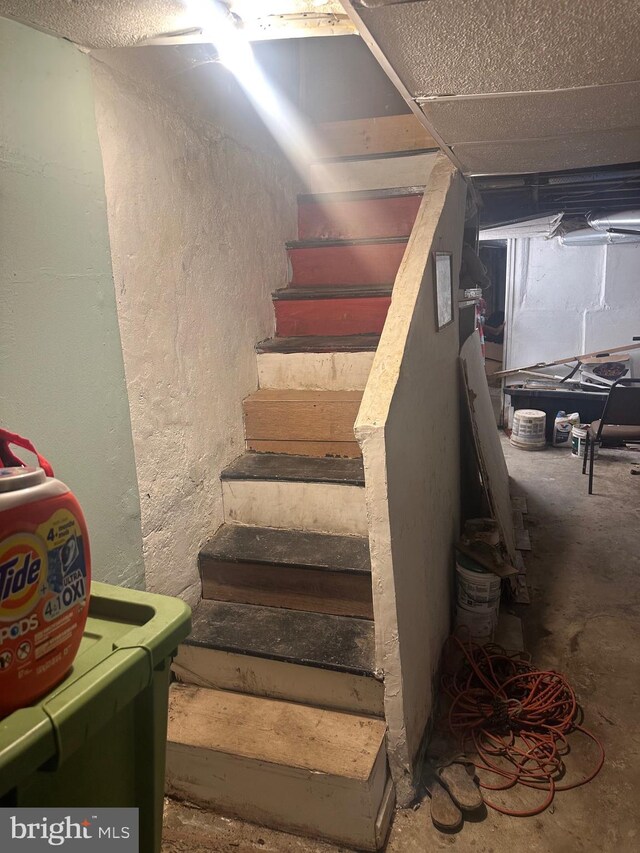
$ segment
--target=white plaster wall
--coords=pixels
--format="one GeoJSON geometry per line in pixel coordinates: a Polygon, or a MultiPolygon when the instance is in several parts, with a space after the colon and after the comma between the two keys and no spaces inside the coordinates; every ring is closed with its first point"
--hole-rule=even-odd
{"type": "Polygon", "coordinates": [[[96,111],[104,164],[113,265],[140,492],[147,587],[152,591],[181,596],[194,604],[201,593],[196,561],[200,547],[224,521],[219,471],[243,451],[242,400],[258,386],[254,343],[271,335],[274,323],[270,292],[286,282],[287,266],[284,242],[295,235],[295,178],[282,159],[264,152],[256,117],[235,88],[229,88],[228,112],[247,117],[246,137],[188,114],[168,93],[160,93],[126,74],[126,58],[118,57],[118,71],[94,60],[96,111]]]}
{"type": "Polygon", "coordinates": [[[426,187],[425,194],[396,282],[392,301],[356,423],[356,434],[363,450],[374,598],[377,664],[384,674],[386,719],[389,727],[388,751],[399,804],[406,805],[414,797],[414,769],[433,706],[434,683],[443,644],[450,628],[450,593],[453,575],[453,547],[458,535],[460,496],[458,342],[457,310],[452,324],[437,332],[435,325],[434,286],[431,252],[437,250],[453,253],[454,289],[457,293],[463,234],[466,184],[444,155],[439,155],[426,187]]]}
{"type": "MultiPolygon", "coordinates": [[[[561,245],[558,239],[548,240],[535,238],[510,241],[509,247],[514,265],[514,271],[508,323],[507,368],[557,359],[602,348],[631,344],[633,335],[640,335],[640,244],[570,247],[561,245]]],[[[640,376],[640,352],[632,355],[634,375],[640,376]]]]}

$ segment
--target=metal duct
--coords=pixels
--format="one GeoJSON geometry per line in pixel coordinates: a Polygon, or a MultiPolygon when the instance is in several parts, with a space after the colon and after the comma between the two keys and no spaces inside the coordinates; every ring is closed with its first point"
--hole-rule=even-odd
{"type": "Polygon", "coordinates": [[[600,232],[605,232],[611,229],[622,229],[637,230],[640,237],[640,210],[631,210],[600,215],[588,214],[587,219],[590,226],[600,232]]]}
{"type": "Polygon", "coordinates": [[[636,243],[640,243],[640,231],[637,236],[633,235],[616,234],[599,231],[595,231],[591,228],[583,228],[563,235],[559,238],[562,245],[573,246],[586,246],[593,245],[600,246],[609,244],[636,243]]]}

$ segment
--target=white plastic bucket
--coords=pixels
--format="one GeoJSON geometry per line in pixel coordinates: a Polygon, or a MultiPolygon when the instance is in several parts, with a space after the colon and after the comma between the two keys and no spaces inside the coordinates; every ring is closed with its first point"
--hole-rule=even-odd
{"type": "Polygon", "coordinates": [[[511,444],[521,449],[530,450],[539,450],[544,449],[546,445],[545,432],[546,416],[545,412],[539,410],[523,409],[514,411],[512,429],[510,440],[511,444]]]}
{"type": "Polygon", "coordinates": [[[470,610],[459,605],[456,607],[456,615],[455,622],[456,628],[461,629],[461,636],[467,636],[471,640],[478,643],[483,643],[492,641],[496,630],[498,614],[497,609],[493,611],[479,610],[470,610]]]}
{"type": "Polygon", "coordinates": [[[560,447],[564,446],[569,447],[571,444],[571,435],[572,425],[566,415],[560,416],[560,415],[555,418],[554,424],[553,437],[552,443],[554,447],[560,447]]]}
{"type": "MultiPolygon", "coordinates": [[[[573,426],[571,436],[572,455],[578,458],[583,458],[585,450],[587,434],[589,427],[588,423],[587,424],[573,426]]],[[[594,449],[594,457],[598,455],[598,445],[596,442],[594,449]]]]}
{"type": "Polygon", "coordinates": [[[456,562],[457,588],[457,601],[460,606],[470,610],[497,611],[499,603],[501,590],[501,578],[489,572],[478,572],[467,569],[456,562]]]}

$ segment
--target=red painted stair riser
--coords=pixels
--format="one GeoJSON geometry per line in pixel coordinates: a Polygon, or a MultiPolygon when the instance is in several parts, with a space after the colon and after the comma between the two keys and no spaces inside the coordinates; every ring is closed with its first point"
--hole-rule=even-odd
{"type": "Polygon", "coordinates": [[[300,240],[312,239],[354,239],[405,236],[410,234],[422,199],[421,195],[414,195],[379,199],[332,201],[300,201],[298,207],[298,236],[300,240]]]}
{"type": "Polygon", "coordinates": [[[359,245],[292,248],[287,251],[291,260],[293,275],[291,284],[297,287],[327,285],[334,286],[343,284],[348,285],[383,283],[393,284],[406,248],[406,242],[359,245]]]}
{"type": "Polygon", "coordinates": [[[281,300],[275,302],[276,324],[276,332],[279,337],[302,336],[338,336],[381,333],[391,301],[391,296],[377,297],[295,300],[281,300]]]}

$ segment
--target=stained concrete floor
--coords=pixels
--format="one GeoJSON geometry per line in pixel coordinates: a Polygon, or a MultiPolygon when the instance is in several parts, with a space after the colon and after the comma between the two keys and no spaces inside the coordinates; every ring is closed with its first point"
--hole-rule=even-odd
{"type": "MultiPolygon", "coordinates": [[[[608,758],[600,775],[586,786],[558,794],[552,808],[534,818],[508,818],[491,810],[453,835],[441,835],[430,823],[428,799],[418,810],[397,811],[386,853],[450,850],[472,853],[523,851],[530,853],[634,853],[640,850],[640,820],[638,804],[640,785],[640,560],[638,540],[640,529],[640,476],[629,475],[634,462],[640,463],[640,451],[604,451],[596,464],[595,494],[589,498],[579,462],[563,448],[531,453],[517,450],[504,443],[515,494],[526,494],[529,510],[526,520],[533,547],[526,560],[532,605],[521,609],[526,647],[540,667],[558,669],[568,676],[584,708],[586,724],[604,741],[608,758]]],[[[167,804],[163,853],[251,853],[335,853],[345,849],[233,821],[182,804],[167,804]]],[[[589,766],[594,754],[583,742],[576,741],[569,762],[571,778],[576,778],[589,766]]],[[[532,798],[513,796],[511,804],[533,802],[532,798]]]]}

